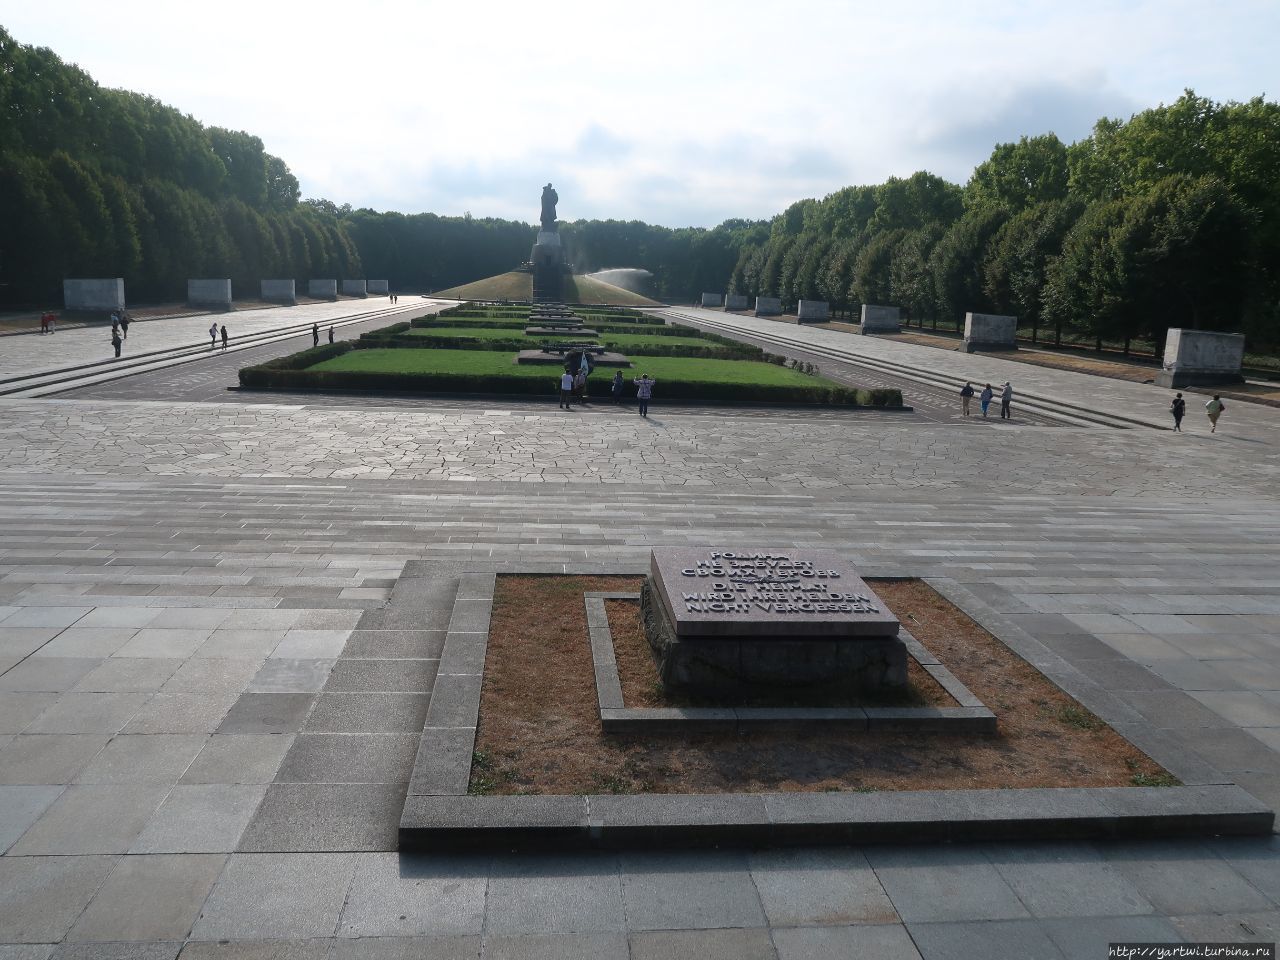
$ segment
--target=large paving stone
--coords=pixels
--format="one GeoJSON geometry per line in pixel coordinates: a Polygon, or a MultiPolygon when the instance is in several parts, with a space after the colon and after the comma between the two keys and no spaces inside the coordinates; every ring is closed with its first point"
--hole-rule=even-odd
{"type": "Polygon", "coordinates": [[[486,928],[495,933],[513,933],[562,934],[600,931],[623,932],[625,924],[617,858],[610,855],[578,854],[563,856],[536,855],[497,865],[489,881],[486,928]]]}
{"type": "Polygon", "coordinates": [[[357,859],[350,853],[283,853],[279,854],[241,854],[232,856],[204,905],[190,937],[196,940],[296,939],[333,936],[357,859]]]}
{"type": "Polygon", "coordinates": [[[484,922],[488,868],[488,860],[469,857],[405,856],[395,853],[369,853],[360,856],[338,931],[339,936],[355,938],[441,936],[481,933],[484,922]]]}
{"type": "Polygon", "coordinates": [[[60,940],[89,902],[114,865],[116,858],[107,856],[71,857],[6,857],[0,858],[0,941],[11,943],[55,943],[60,940]]]}
{"type": "Polygon", "coordinates": [[[385,851],[394,849],[405,796],[406,785],[378,784],[304,784],[278,783],[271,786],[242,837],[239,849],[246,852],[297,851],[385,851]]]}
{"type": "Polygon", "coordinates": [[[68,934],[68,939],[75,941],[116,941],[181,940],[186,937],[215,880],[222,871],[226,857],[219,855],[194,856],[133,856],[121,858],[92,901],[68,934]]]}

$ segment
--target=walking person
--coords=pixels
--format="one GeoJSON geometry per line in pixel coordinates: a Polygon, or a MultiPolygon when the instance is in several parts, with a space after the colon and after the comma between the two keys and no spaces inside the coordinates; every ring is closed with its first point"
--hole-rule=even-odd
{"type": "Polygon", "coordinates": [[[328,343],[333,345],[335,336],[332,324],[328,329],[328,343]]]}
{"type": "Polygon", "coordinates": [[[649,378],[647,374],[642,374],[641,377],[633,381],[637,388],[637,397],[639,405],[639,412],[642,417],[647,417],[648,410],[653,388],[656,382],[654,379],[649,378]]]}
{"type": "Polygon", "coordinates": [[[210,349],[215,349],[219,330],[217,322],[213,322],[209,330],[211,340],[210,349]]]}
{"type": "Polygon", "coordinates": [[[114,349],[115,358],[120,358],[121,354],[122,340],[118,329],[114,327],[112,330],[111,343],[114,349]]]}
{"type": "Polygon", "coordinates": [[[574,392],[580,403],[586,403],[587,383],[587,372],[585,367],[580,367],[574,378],[574,392]]]}
{"type": "Polygon", "coordinates": [[[313,323],[312,336],[313,334],[313,348],[319,345],[320,338],[318,326],[318,323],[313,323]]]}
{"type": "Polygon", "coordinates": [[[566,369],[562,375],[560,381],[560,399],[559,406],[564,409],[571,409],[572,394],[574,386],[574,376],[566,369]]]}
{"type": "Polygon", "coordinates": [[[40,317],[40,330],[42,336],[48,333],[50,315],[51,315],[49,311],[44,311],[40,317]]]}
{"type": "Polygon", "coordinates": [[[113,338],[119,335],[119,322],[115,313],[111,313],[111,329],[113,338]]]}
{"type": "Polygon", "coordinates": [[[1212,399],[1205,404],[1206,413],[1211,423],[1211,433],[1216,433],[1216,426],[1221,415],[1225,410],[1225,405],[1221,400],[1219,395],[1214,395],[1212,399]]]}
{"type": "Polygon", "coordinates": [[[1186,406],[1182,393],[1178,392],[1171,403],[1170,410],[1174,420],[1175,425],[1173,429],[1176,432],[1181,432],[1181,423],[1185,414],[1186,406]]]}
{"type": "Polygon", "coordinates": [[[122,311],[120,317],[120,322],[123,338],[127,340],[129,327],[131,320],[126,311],[122,311]]]}
{"type": "Polygon", "coordinates": [[[617,404],[621,402],[624,387],[624,383],[621,370],[617,370],[611,384],[611,395],[614,403],[617,404]]]}
{"type": "Polygon", "coordinates": [[[1010,382],[1006,381],[1001,392],[1001,404],[1000,413],[1001,419],[1011,419],[1011,409],[1010,409],[1013,393],[1010,382]]]}
{"type": "Polygon", "coordinates": [[[962,410],[962,415],[967,417],[970,416],[970,405],[975,392],[971,382],[967,382],[960,391],[962,410]]]}
{"type": "Polygon", "coordinates": [[[227,328],[224,323],[220,329],[220,335],[222,346],[224,352],[227,350],[229,337],[227,328]]]}
{"type": "Polygon", "coordinates": [[[994,393],[990,384],[987,383],[980,395],[980,405],[983,418],[987,418],[989,406],[994,396],[994,393]]]}

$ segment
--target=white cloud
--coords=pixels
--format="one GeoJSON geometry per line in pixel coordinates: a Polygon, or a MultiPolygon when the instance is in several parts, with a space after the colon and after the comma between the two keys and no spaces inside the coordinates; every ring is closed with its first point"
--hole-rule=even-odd
{"type": "Polygon", "coordinates": [[[815,0],[610,5],[599,0],[563,0],[550,8],[521,2],[477,3],[395,0],[269,4],[232,0],[212,7],[143,0],[62,0],[4,12],[3,23],[19,41],[49,46],[105,83],[146,92],[209,123],[252,131],[295,169],[306,195],[377,208],[536,219],[540,184],[556,181],[562,217],[634,218],[676,225],[772,215],[797,199],[924,168],[961,182],[997,141],[1052,130],[1069,140],[1085,135],[1098,115],[1120,115],[1177,97],[1186,85],[1216,99],[1242,99],[1276,89],[1277,71],[1268,43],[1280,32],[1280,7],[1269,0],[1227,0],[1212,6],[1180,0],[1049,2],[907,0],[893,4],[815,0]]]}

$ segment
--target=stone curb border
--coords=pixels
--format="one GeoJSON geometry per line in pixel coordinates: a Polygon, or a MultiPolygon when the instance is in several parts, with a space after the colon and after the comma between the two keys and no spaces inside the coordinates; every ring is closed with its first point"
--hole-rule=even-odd
{"type": "Polygon", "coordinates": [[[612,638],[605,609],[606,599],[640,600],[639,593],[589,592],[584,595],[602,729],[607,733],[654,734],[690,732],[769,730],[832,726],[882,732],[920,732],[970,734],[994,734],[998,728],[996,716],[903,627],[898,632],[910,656],[945,689],[960,706],[955,707],[883,708],[627,708],[624,704],[612,638]]]}
{"type": "MultiPolygon", "coordinates": [[[[769,846],[890,842],[962,842],[1004,840],[1064,840],[1210,836],[1263,836],[1271,834],[1276,816],[1271,810],[997,612],[950,578],[924,578],[931,586],[1184,783],[1181,787],[1141,787],[696,795],[470,796],[468,790],[496,573],[462,573],[399,829],[401,852],[498,849],[607,849],[736,845],[769,846]]],[[[504,572],[644,575],[633,566],[558,564],[527,564],[504,572]]],[[[889,576],[902,579],[910,574],[896,569],[889,576]]]]}

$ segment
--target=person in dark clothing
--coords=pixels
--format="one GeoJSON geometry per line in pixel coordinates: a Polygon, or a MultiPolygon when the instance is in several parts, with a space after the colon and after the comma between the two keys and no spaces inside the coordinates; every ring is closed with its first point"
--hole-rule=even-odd
{"type": "Polygon", "coordinates": [[[1001,400],[1000,415],[1001,419],[1011,419],[1011,409],[1010,409],[1013,393],[1010,382],[1006,381],[1001,392],[1001,400]]]}
{"type": "Polygon", "coordinates": [[[611,393],[614,404],[620,403],[623,394],[624,384],[622,373],[619,369],[616,373],[611,384],[611,393]]]}
{"type": "Polygon", "coordinates": [[[971,382],[966,382],[965,386],[960,390],[960,394],[962,406],[962,413],[965,417],[970,415],[970,406],[972,397],[976,394],[971,382]]]}
{"type": "Polygon", "coordinates": [[[313,346],[318,346],[320,339],[318,324],[313,323],[313,327],[312,331],[313,337],[313,346]]]}
{"type": "Polygon", "coordinates": [[[227,349],[229,340],[227,327],[223,324],[220,329],[220,334],[223,352],[227,349]]]}
{"type": "Polygon", "coordinates": [[[332,324],[328,329],[328,343],[333,344],[335,339],[334,330],[332,324]]]}
{"type": "Polygon", "coordinates": [[[988,412],[989,406],[994,396],[994,393],[990,384],[986,384],[980,395],[980,399],[981,411],[984,418],[988,417],[988,412]]]}
{"type": "Polygon", "coordinates": [[[120,325],[122,330],[123,338],[127,340],[128,331],[131,320],[127,312],[122,312],[120,316],[120,325]]]}
{"type": "Polygon", "coordinates": [[[1178,392],[1171,403],[1170,410],[1175,424],[1174,431],[1181,432],[1181,424],[1182,420],[1185,415],[1186,405],[1185,401],[1181,392],[1178,392]]]}
{"type": "Polygon", "coordinates": [[[117,359],[121,356],[122,339],[118,329],[114,327],[112,330],[111,343],[114,349],[114,354],[117,359]]]}

